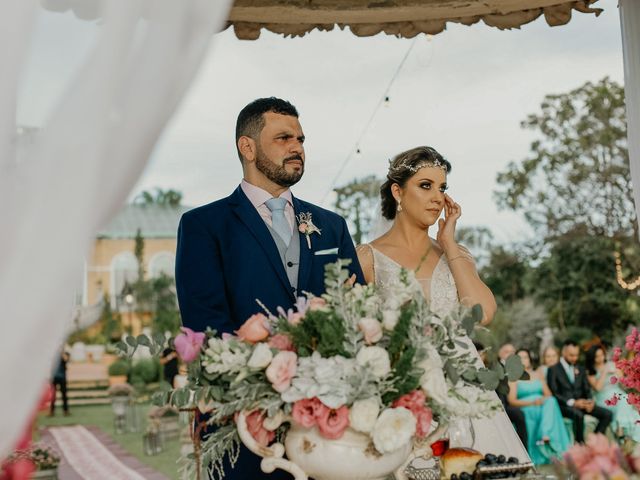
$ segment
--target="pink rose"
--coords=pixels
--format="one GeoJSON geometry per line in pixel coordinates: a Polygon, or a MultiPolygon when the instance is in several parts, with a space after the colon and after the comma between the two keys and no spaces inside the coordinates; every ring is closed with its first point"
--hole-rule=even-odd
{"type": "Polygon", "coordinates": [[[281,393],[289,388],[293,377],[295,375],[297,364],[297,357],[296,353],[288,351],[279,351],[274,357],[269,366],[265,371],[267,378],[272,384],[273,389],[281,393]]]}
{"type": "Polygon", "coordinates": [[[289,336],[282,334],[277,334],[268,339],[268,345],[273,348],[283,351],[295,351],[294,346],[289,336]]]}
{"type": "Polygon", "coordinates": [[[610,444],[608,439],[605,435],[598,433],[600,434],[593,434],[589,435],[586,441],[586,445],[590,448],[593,454],[598,456],[615,457],[616,453],[616,447],[610,444]]]}
{"type": "Polygon", "coordinates": [[[331,439],[337,439],[341,438],[344,432],[349,425],[349,409],[344,405],[337,409],[333,409],[327,408],[319,413],[317,420],[317,425],[320,433],[324,438],[331,439]]]}
{"type": "Polygon", "coordinates": [[[201,332],[197,332],[185,327],[181,327],[182,333],[176,336],[174,343],[177,353],[184,362],[189,363],[196,359],[200,353],[203,344],[205,339],[205,334],[201,332]]]}
{"type": "Polygon", "coordinates": [[[589,462],[592,457],[592,453],[590,449],[584,445],[574,444],[564,455],[565,459],[570,459],[579,471],[584,465],[589,464],[589,462]]]}
{"type": "Polygon", "coordinates": [[[416,431],[416,436],[419,438],[423,438],[428,434],[433,417],[432,411],[426,405],[426,396],[423,391],[419,389],[404,395],[395,400],[392,405],[394,407],[403,407],[409,410],[414,416],[417,422],[416,431]]]}
{"type": "Polygon", "coordinates": [[[615,406],[618,402],[618,398],[615,394],[611,397],[613,398],[607,399],[605,400],[605,404],[608,406],[615,406]]]}
{"type": "Polygon", "coordinates": [[[247,415],[246,418],[247,428],[257,443],[263,446],[267,446],[274,440],[276,435],[274,431],[270,431],[264,428],[263,424],[265,417],[264,412],[256,410],[247,415]]]}
{"type": "Polygon", "coordinates": [[[421,389],[417,389],[407,394],[403,395],[394,401],[392,405],[394,407],[403,407],[411,411],[418,410],[425,407],[426,399],[426,395],[421,389]]]}
{"type": "Polygon", "coordinates": [[[381,339],[383,334],[381,325],[379,321],[373,318],[363,318],[358,321],[358,327],[363,334],[364,340],[366,344],[370,345],[376,343],[381,339]]]}
{"type": "Polygon", "coordinates": [[[241,340],[254,344],[268,337],[270,333],[268,327],[268,321],[266,316],[260,313],[253,315],[242,325],[240,329],[235,332],[241,340]]]}
{"type": "Polygon", "coordinates": [[[417,421],[416,428],[416,435],[420,440],[426,437],[430,430],[431,425],[433,417],[432,409],[423,406],[421,409],[412,412],[417,421]]]}
{"type": "Polygon", "coordinates": [[[306,231],[308,227],[307,223],[303,222],[301,222],[298,227],[299,232],[304,234],[306,231]]]}
{"type": "Polygon", "coordinates": [[[292,417],[296,423],[306,428],[311,428],[316,424],[317,418],[326,408],[317,397],[309,399],[303,399],[294,403],[292,410],[292,417]]]}
{"type": "Polygon", "coordinates": [[[308,300],[308,309],[312,311],[318,310],[322,309],[326,307],[326,301],[324,298],[320,297],[313,297],[308,300]]]}
{"type": "Polygon", "coordinates": [[[616,376],[612,376],[611,378],[610,376],[610,384],[614,385],[615,384],[618,382],[618,378],[616,376]]]}

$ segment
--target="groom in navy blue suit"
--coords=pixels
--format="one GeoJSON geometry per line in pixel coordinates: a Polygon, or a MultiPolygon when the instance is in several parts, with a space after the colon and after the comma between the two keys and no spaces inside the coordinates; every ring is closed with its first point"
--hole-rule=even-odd
{"type": "MultiPolygon", "coordinates": [[[[236,127],[236,143],[243,170],[243,179],[239,187],[228,197],[186,212],[179,223],[176,262],[176,285],[183,325],[199,332],[211,327],[220,334],[237,330],[251,315],[263,311],[255,300],[260,300],[272,313],[280,306],[288,310],[295,302],[296,297],[307,291],[317,296],[324,292],[324,266],[341,258],[351,259],[350,271],[357,283],[365,283],[345,220],[336,214],[294,197],[289,188],[301,179],[305,165],[304,136],[295,107],[286,101],[271,97],[256,100],[245,107],[238,116],[236,127]],[[300,227],[301,216],[306,216],[307,231],[300,227]],[[308,229],[311,223],[318,231],[308,229]]],[[[260,470],[258,457],[243,448],[235,468],[225,467],[226,479],[239,480],[292,478],[279,470],[268,476],[260,470]]]]}

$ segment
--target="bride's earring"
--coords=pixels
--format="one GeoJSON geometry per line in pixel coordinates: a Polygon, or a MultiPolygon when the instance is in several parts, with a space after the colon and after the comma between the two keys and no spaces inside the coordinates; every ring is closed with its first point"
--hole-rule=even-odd
{"type": "Polygon", "coordinates": [[[401,203],[402,202],[398,201],[397,208],[397,212],[402,212],[403,209],[402,208],[401,203]]]}

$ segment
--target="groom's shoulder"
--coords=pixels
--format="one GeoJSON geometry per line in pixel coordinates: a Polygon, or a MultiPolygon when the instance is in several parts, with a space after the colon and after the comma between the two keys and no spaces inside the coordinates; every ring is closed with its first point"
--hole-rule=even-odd
{"type": "Polygon", "coordinates": [[[211,218],[209,217],[220,218],[222,214],[226,214],[229,210],[229,206],[235,193],[227,197],[216,200],[207,204],[190,209],[182,214],[182,219],[189,220],[199,218],[211,218]]]}

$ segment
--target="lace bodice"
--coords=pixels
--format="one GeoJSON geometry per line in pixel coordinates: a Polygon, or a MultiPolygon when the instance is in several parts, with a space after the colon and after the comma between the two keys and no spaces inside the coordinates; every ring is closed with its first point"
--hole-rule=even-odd
{"type": "MultiPolygon", "coordinates": [[[[432,274],[431,278],[416,278],[427,300],[429,301],[431,310],[439,316],[445,316],[453,310],[458,307],[459,301],[455,281],[447,263],[444,255],[441,255],[432,274]]],[[[374,248],[368,245],[373,255],[373,259],[375,283],[382,288],[388,287],[393,282],[397,282],[399,277],[399,273],[402,268],[398,263],[374,248]]]]}

